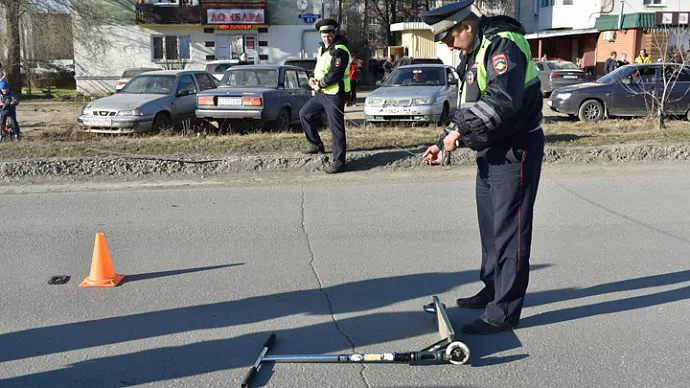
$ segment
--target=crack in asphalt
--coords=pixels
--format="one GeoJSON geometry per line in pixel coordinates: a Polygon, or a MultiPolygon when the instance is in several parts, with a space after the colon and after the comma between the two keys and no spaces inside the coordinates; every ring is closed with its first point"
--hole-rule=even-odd
{"type": "MultiPolygon", "coordinates": [[[[325,296],[332,321],[334,324],[337,332],[343,336],[351,346],[353,353],[357,353],[356,346],[352,340],[341,328],[334,314],[332,302],[328,294],[323,287],[323,283],[314,265],[315,257],[310,238],[305,226],[305,193],[303,189],[301,191],[301,215],[300,222],[301,230],[304,236],[310,255],[310,260],[309,264],[318,284],[320,292],[325,296]]],[[[359,373],[366,387],[371,387],[364,373],[366,369],[366,365],[362,363],[359,373]]]]}

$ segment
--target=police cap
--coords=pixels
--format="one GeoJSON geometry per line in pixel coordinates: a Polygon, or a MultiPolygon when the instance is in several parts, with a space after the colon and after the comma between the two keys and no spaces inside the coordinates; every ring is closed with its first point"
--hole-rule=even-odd
{"type": "Polygon", "coordinates": [[[443,40],[454,26],[460,23],[468,17],[472,12],[472,8],[471,6],[474,2],[474,0],[460,0],[460,1],[421,13],[420,16],[423,22],[430,26],[431,30],[434,35],[435,43],[443,40]]]}
{"type": "Polygon", "coordinates": [[[326,32],[333,31],[337,30],[339,26],[337,21],[336,21],[332,19],[323,19],[316,23],[315,27],[317,31],[322,32],[326,32]]]}

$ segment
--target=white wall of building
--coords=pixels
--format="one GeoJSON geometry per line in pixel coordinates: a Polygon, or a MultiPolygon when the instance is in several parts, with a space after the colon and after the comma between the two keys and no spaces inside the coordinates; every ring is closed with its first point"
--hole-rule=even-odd
{"type": "Polygon", "coordinates": [[[522,23],[528,33],[553,29],[593,29],[597,17],[605,15],[619,15],[621,8],[621,2],[624,1],[623,13],[646,13],[662,11],[685,11],[690,10],[690,0],[651,0],[646,5],[644,0],[520,0],[516,0],[517,19],[522,23]],[[653,4],[655,2],[660,3],[659,5],[653,4]]]}
{"type": "MultiPolygon", "coordinates": [[[[650,4],[645,4],[646,0],[624,0],[625,4],[624,9],[624,13],[641,13],[646,12],[669,11],[685,11],[690,10],[690,0],[663,0],[649,1],[650,4]],[[651,4],[655,2],[662,4],[651,4]]],[[[611,14],[618,14],[620,10],[620,6],[621,0],[606,0],[602,0],[607,4],[612,1],[614,10],[611,14]]]]}
{"type": "MultiPolygon", "coordinates": [[[[186,67],[188,69],[204,69],[207,62],[206,57],[215,54],[215,47],[206,47],[205,42],[215,40],[215,35],[227,33],[218,31],[214,34],[204,33],[204,25],[179,25],[151,26],[130,25],[101,27],[98,37],[94,37],[92,47],[87,47],[75,40],[75,73],[78,91],[90,95],[102,95],[114,91],[115,83],[125,69],[135,67],[153,67],[162,65],[153,61],[152,44],[152,35],[188,35],[190,39],[190,54],[191,58],[186,67]]],[[[300,58],[300,54],[304,48],[307,57],[314,57],[318,49],[319,35],[312,25],[304,25],[295,26],[269,26],[267,34],[256,31],[258,55],[268,55],[267,59],[259,63],[280,64],[287,58],[300,58]],[[266,41],[268,45],[264,47],[258,46],[258,41],[266,41]]],[[[251,32],[237,30],[236,34],[247,34],[251,32]]]]}
{"type": "Polygon", "coordinates": [[[136,67],[159,67],[163,64],[153,62],[152,43],[152,35],[190,35],[190,54],[191,58],[186,67],[188,69],[205,69],[206,55],[213,55],[214,48],[205,47],[206,37],[201,26],[147,26],[129,25],[127,26],[105,26],[100,28],[99,36],[95,36],[90,47],[85,46],[82,42],[75,41],[75,75],[78,91],[90,95],[99,95],[114,91],[115,82],[121,75],[124,69],[136,67]]]}
{"type": "Polygon", "coordinates": [[[321,39],[319,33],[315,29],[313,25],[305,24],[303,25],[295,25],[273,26],[269,27],[267,37],[268,45],[266,54],[268,55],[268,63],[275,64],[281,64],[287,59],[300,58],[303,49],[305,58],[314,58],[317,53],[321,39]]]}

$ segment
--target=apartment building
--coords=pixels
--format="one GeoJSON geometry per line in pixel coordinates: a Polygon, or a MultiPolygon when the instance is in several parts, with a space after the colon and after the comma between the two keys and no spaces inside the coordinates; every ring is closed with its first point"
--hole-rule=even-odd
{"type": "Polygon", "coordinates": [[[652,39],[654,32],[663,26],[669,27],[665,35],[670,43],[684,45],[686,51],[690,48],[690,37],[688,33],[688,15],[690,11],[690,0],[515,0],[515,17],[524,25],[534,58],[564,59],[574,62],[581,58],[582,66],[597,74],[602,74],[603,64],[613,50],[619,54],[626,53],[631,63],[641,49],[645,48],[655,61],[661,54],[653,48],[652,39]]]}
{"type": "MultiPolygon", "coordinates": [[[[97,95],[113,91],[115,82],[125,68],[148,67],[203,69],[209,60],[238,59],[241,52],[247,52],[250,62],[278,64],[289,58],[315,57],[320,39],[313,26],[319,19],[330,16],[331,2],[325,0],[132,0],[130,5],[124,1],[99,0],[108,20],[107,25],[89,29],[90,37],[77,39],[74,43],[77,89],[83,93],[97,95]]],[[[76,31],[83,22],[78,15],[73,15],[72,21],[76,31]]]]}

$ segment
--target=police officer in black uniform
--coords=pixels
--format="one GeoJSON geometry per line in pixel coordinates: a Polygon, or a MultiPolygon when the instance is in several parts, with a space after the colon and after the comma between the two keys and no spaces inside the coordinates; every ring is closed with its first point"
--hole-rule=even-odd
{"type": "MultiPolygon", "coordinates": [[[[508,16],[480,17],[471,11],[472,0],[463,0],[422,14],[422,20],[431,27],[436,40],[467,55],[460,106],[448,127],[437,143],[428,148],[424,154],[424,163],[431,165],[439,164],[444,152],[453,151],[461,143],[476,152],[477,171],[476,184],[476,198],[482,250],[482,259],[480,277],[484,284],[483,289],[475,296],[457,299],[459,307],[483,309],[482,317],[462,327],[465,333],[488,334],[517,327],[528,285],[533,213],[543,158],[544,137],[541,127],[543,103],[539,80],[521,24],[508,16]]],[[[457,199],[459,207],[465,205],[466,201],[457,199]]]]}
{"type": "Polygon", "coordinates": [[[336,173],[344,170],[346,155],[346,141],[344,117],[343,110],[350,91],[349,72],[350,55],[345,38],[336,34],[338,23],[331,19],[323,19],[316,24],[316,28],[320,33],[322,39],[314,72],[314,76],[310,81],[311,88],[316,92],[314,96],[300,111],[300,119],[305,133],[310,146],[303,152],[309,154],[324,153],[324,146],[317,129],[315,119],[325,112],[328,119],[328,123],[332,136],[333,161],[330,167],[326,169],[326,173],[336,173]]]}

